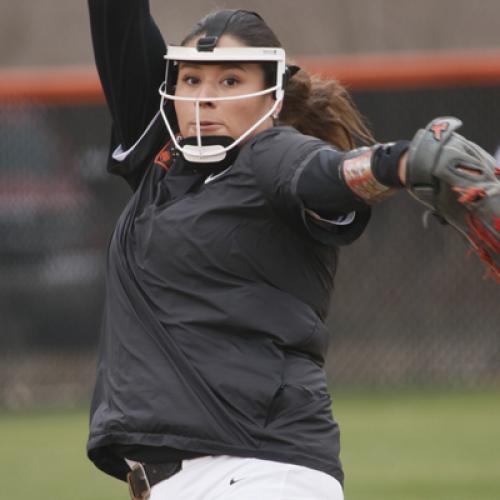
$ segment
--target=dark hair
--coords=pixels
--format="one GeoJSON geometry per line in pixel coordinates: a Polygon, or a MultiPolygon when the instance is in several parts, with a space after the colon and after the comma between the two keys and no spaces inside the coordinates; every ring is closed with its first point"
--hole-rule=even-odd
{"type": "MultiPolygon", "coordinates": [[[[289,81],[285,91],[285,96],[280,117],[280,124],[293,126],[302,133],[320,138],[344,150],[352,149],[362,143],[373,143],[373,138],[362,117],[344,87],[337,80],[324,80],[316,76],[311,76],[306,70],[300,70],[289,81]]],[[[282,47],[281,42],[261,17],[249,11],[237,11],[230,19],[223,33],[233,36],[249,47],[282,47]]],[[[183,46],[206,33],[208,27],[218,12],[214,12],[200,20],[182,42],[183,46]]],[[[267,87],[275,83],[275,64],[262,63],[267,87]]]]}

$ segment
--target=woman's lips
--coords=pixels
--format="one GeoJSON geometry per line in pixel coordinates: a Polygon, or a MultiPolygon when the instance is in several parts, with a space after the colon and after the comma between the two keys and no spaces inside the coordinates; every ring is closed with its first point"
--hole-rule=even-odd
{"type": "MultiPolygon", "coordinates": [[[[222,125],[221,123],[209,121],[201,121],[200,124],[200,130],[205,132],[209,131],[213,131],[221,127],[222,125]]],[[[190,125],[196,130],[196,124],[194,123],[190,125]]]]}

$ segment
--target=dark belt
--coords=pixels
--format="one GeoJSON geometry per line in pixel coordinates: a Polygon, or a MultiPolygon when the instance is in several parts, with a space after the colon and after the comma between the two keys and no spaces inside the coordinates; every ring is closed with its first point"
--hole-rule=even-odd
{"type": "Polygon", "coordinates": [[[156,484],[164,480],[169,478],[182,469],[182,463],[180,462],[171,462],[155,464],[148,464],[136,463],[127,475],[127,480],[131,497],[132,500],[148,500],[150,497],[151,488],[156,484]]]}

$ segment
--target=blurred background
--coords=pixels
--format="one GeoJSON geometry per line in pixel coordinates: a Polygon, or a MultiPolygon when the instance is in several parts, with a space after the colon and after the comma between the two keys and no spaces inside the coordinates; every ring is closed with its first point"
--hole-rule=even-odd
{"type": "MultiPolygon", "coordinates": [[[[0,437],[4,445],[0,454],[0,470],[47,493],[39,498],[126,498],[126,490],[107,482],[84,461],[87,407],[93,383],[103,297],[105,252],[114,223],[130,193],[124,182],[105,173],[110,121],[94,73],[86,2],[55,0],[0,0],[0,437]],[[62,485],[36,465],[26,466],[26,456],[42,462],[45,452],[71,468],[72,484],[84,477],[96,491],[62,485]]],[[[500,434],[498,429],[500,382],[500,287],[484,277],[484,266],[455,232],[430,218],[424,226],[424,210],[403,193],[375,208],[372,223],[360,240],[342,251],[328,325],[332,335],[327,370],[334,396],[336,417],[343,423],[346,465],[351,469],[350,498],[447,499],[500,498],[500,434]],[[439,447],[438,456],[452,465],[437,472],[428,455],[440,437],[450,448],[439,447]],[[403,462],[407,456],[407,469],[395,474],[372,466],[395,468],[403,462]],[[470,455],[481,457],[472,473],[470,455]],[[421,428],[410,443],[410,430],[421,428]]],[[[379,141],[411,138],[416,130],[438,115],[456,115],[464,121],[462,133],[495,155],[500,143],[500,1],[424,0],[299,0],[182,1],[151,0],[152,11],[168,42],[178,42],[198,19],[214,8],[242,8],[258,11],[275,30],[291,58],[313,71],[344,82],[379,141]]],[[[14,480],[16,498],[31,498],[20,493],[14,480]]]]}

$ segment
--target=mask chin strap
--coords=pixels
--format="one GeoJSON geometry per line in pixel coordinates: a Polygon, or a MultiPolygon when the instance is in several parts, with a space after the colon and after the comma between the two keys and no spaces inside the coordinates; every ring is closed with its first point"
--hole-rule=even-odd
{"type": "MultiPolygon", "coordinates": [[[[225,152],[225,154],[223,158],[217,161],[212,157],[209,158],[209,167],[210,172],[218,172],[228,167],[234,163],[239,153],[239,149],[237,147],[225,152]]],[[[233,138],[228,136],[204,136],[203,141],[205,144],[204,148],[207,148],[211,146],[220,146],[227,147],[233,143],[233,138]]],[[[197,141],[197,137],[188,137],[179,140],[180,147],[183,151],[190,146],[196,147],[197,141]]],[[[204,165],[204,163],[199,161],[192,161],[187,158],[191,157],[188,153],[187,157],[183,154],[186,166],[196,171],[199,167],[204,165]]],[[[197,156],[196,160],[200,159],[197,156]]]]}

